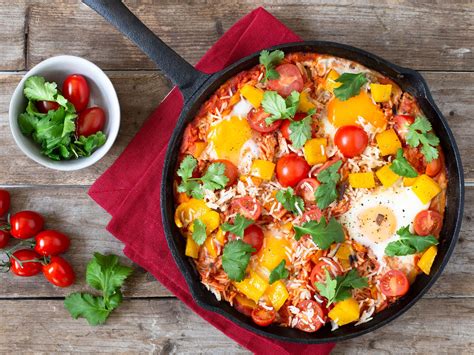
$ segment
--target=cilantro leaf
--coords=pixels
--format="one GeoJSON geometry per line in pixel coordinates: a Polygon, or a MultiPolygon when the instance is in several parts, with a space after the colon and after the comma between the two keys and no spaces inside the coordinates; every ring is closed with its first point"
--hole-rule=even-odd
{"type": "Polygon", "coordinates": [[[270,114],[271,116],[266,118],[267,126],[278,120],[285,119],[292,119],[296,113],[298,107],[300,95],[298,92],[294,91],[285,99],[276,92],[274,91],[265,91],[262,102],[262,106],[265,112],[270,114]]]}
{"type": "Polygon", "coordinates": [[[193,172],[196,167],[198,162],[197,161],[193,156],[189,155],[183,159],[177,172],[177,175],[181,177],[184,181],[192,177],[193,172]]]}
{"type": "Polygon", "coordinates": [[[193,223],[193,230],[192,237],[195,242],[199,245],[202,245],[205,241],[207,237],[206,232],[206,226],[203,221],[199,219],[195,219],[193,223]]]}
{"type": "Polygon", "coordinates": [[[87,137],[81,136],[77,139],[71,147],[71,150],[78,156],[83,156],[87,157],[91,155],[94,151],[105,144],[106,140],[106,135],[100,131],[96,133],[87,137]]]}
{"type": "Polygon", "coordinates": [[[356,269],[351,269],[349,272],[342,276],[338,276],[334,279],[332,279],[328,271],[325,269],[326,277],[325,283],[317,282],[316,287],[322,296],[326,297],[328,300],[328,306],[334,302],[342,301],[346,299],[351,297],[351,290],[354,289],[363,288],[368,286],[368,279],[364,277],[361,277],[356,269]]]}
{"type": "Polygon", "coordinates": [[[272,284],[277,281],[281,279],[285,279],[288,278],[289,274],[288,270],[285,267],[286,263],[284,259],[271,271],[269,278],[269,283],[272,284]]]}
{"type": "Polygon", "coordinates": [[[315,197],[317,202],[317,206],[321,209],[328,207],[331,203],[337,199],[338,197],[336,186],[341,177],[338,171],[342,164],[340,160],[335,163],[320,172],[317,177],[319,182],[321,183],[316,190],[315,197]]]}
{"type": "Polygon", "coordinates": [[[329,300],[333,300],[335,296],[336,292],[337,285],[337,281],[336,279],[332,279],[327,269],[324,269],[326,278],[325,283],[319,282],[315,283],[315,285],[319,292],[321,296],[325,297],[329,300]]]}
{"type": "Polygon", "coordinates": [[[90,294],[84,293],[73,293],[65,298],[64,303],[65,307],[69,312],[74,319],[81,317],[85,318],[89,324],[94,326],[105,323],[106,320],[110,314],[112,310],[108,310],[105,306],[104,301],[102,297],[94,296],[90,294]]]}
{"type": "Polygon", "coordinates": [[[364,73],[359,73],[355,74],[351,73],[344,73],[335,80],[337,82],[342,83],[342,85],[334,89],[334,94],[340,101],[345,101],[354,96],[358,95],[362,86],[368,81],[364,73]]]}
{"type": "Polygon", "coordinates": [[[427,118],[422,116],[418,116],[413,124],[408,126],[408,132],[406,138],[408,145],[414,147],[418,147],[421,143],[421,152],[424,156],[426,161],[429,163],[433,160],[438,158],[439,154],[438,149],[436,148],[439,144],[439,139],[433,132],[429,132],[433,129],[432,128],[431,124],[427,118]]]}
{"type": "Polygon", "coordinates": [[[202,177],[201,180],[205,189],[212,190],[221,189],[225,187],[229,180],[225,173],[225,165],[222,163],[212,163],[208,168],[206,172],[202,177]]]}
{"type": "Polygon", "coordinates": [[[246,269],[250,260],[251,254],[252,252],[256,251],[251,245],[246,243],[239,239],[228,242],[223,249],[222,264],[223,268],[230,280],[241,282],[244,278],[246,269]]]}
{"type": "Polygon", "coordinates": [[[279,79],[279,73],[275,70],[275,66],[279,64],[284,58],[284,52],[280,50],[277,50],[270,52],[266,50],[262,50],[260,54],[259,60],[260,64],[264,65],[265,69],[265,73],[264,77],[262,81],[264,82],[269,79],[279,79]]]}
{"type": "Polygon", "coordinates": [[[300,197],[295,195],[294,190],[290,187],[285,190],[280,190],[276,193],[276,197],[277,201],[281,203],[286,210],[291,212],[295,214],[302,214],[304,210],[304,200],[300,197]]]}
{"type": "Polygon", "coordinates": [[[432,245],[436,245],[440,242],[432,235],[426,236],[420,236],[413,234],[409,231],[409,226],[405,226],[397,231],[397,233],[400,237],[400,239],[389,243],[385,249],[385,254],[388,256],[401,256],[414,254],[418,252],[422,252],[432,245]]]}
{"type": "Polygon", "coordinates": [[[418,175],[417,171],[413,168],[404,156],[403,154],[403,150],[401,147],[397,152],[396,157],[392,162],[391,166],[390,164],[390,169],[396,174],[401,176],[413,178],[418,176],[418,175]]]}
{"type": "Polygon", "coordinates": [[[25,82],[24,89],[24,93],[25,97],[29,100],[40,101],[56,101],[57,89],[57,84],[53,82],[46,82],[44,77],[38,76],[30,76],[25,82]]]}
{"type": "Polygon", "coordinates": [[[294,225],[293,227],[295,231],[295,239],[298,240],[304,235],[309,234],[320,249],[325,250],[329,248],[333,243],[337,242],[339,243],[345,241],[344,231],[341,225],[337,221],[333,216],[329,221],[329,223],[327,223],[325,218],[321,218],[319,222],[314,220],[309,221],[304,223],[300,226],[294,225]]]}
{"type": "Polygon", "coordinates": [[[244,230],[249,226],[254,223],[254,221],[250,219],[248,219],[243,216],[239,214],[237,214],[234,220],[234,224],[224,223],[221,227],[223,231],[226,231],[243,238],[244,234],[244,230]]]}
{"type": "Polygon", "coordinates": [[[309,140],[312,136],[312,126],[311,128],[312,120],[312,116],[316,111],[313,109],[309,111],[307,116],[300,121],[295,121],[291,122],[289,127],[290,129],[290,138],[293,146],[298,149],[304,146],[307,140],[309,140]]]}
{"type": "Polygon", "coordinates": [[[30,136],[36,129],[38,122],[38,118],[29,114],[26,112],[19,115],[18,120],[19,128],[23,135],[30,136]]]}

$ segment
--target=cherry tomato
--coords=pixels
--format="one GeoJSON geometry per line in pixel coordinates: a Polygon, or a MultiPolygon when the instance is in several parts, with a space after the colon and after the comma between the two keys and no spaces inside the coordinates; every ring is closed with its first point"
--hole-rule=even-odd
{"type": "Polygon", "coordinates": [[[408,132],[408,128],[414,121],[414,117],[409,115],[397,115],[393,118],[395,123],[394,128],[400,137],[401,138],[405,140],[408,132]]]}
{"type": "Polygon", "coordinates": [[[264,327],[268,326],[273,323],[276,317],[276,312],[272,309],[273,310],[268,310],[260,306],[259,306],[253,310],[251,314],[252,320],[258,325],[262,327],[264,327]]]}
{"type": "Polygon", "coordinates": [[[412,166],[414,168],[420,173],[424,173],[426,169],[426,162],[423,155],[418,148],[410,147],[409,148],[408,146],[403,148],[405,157],[412,166]]]}
{"type": "Polygon", "coordinates": [[[278,129],[282,123],[281,120],[274,121],[271,125],[267,125],[265,119],[271,115],[267,113],[261,108],[256,109],[254,108],[248,113],[247,118],[250,127],[255,130],[261,133],[267,133],[272,132],[278,129]]]}
{"type": "MultiPolygon", "coordinates": [[[[281,125],[280,130],[282,134],[286,140],[291,141],[290,137],[291,131],[290,127],[291,121],[289,120],[284,120],[282,124],[281,125]]],[[[304,113],[296,113],[293,119],[295,121],[300,121],[304,119],[307,115],[304,113]]]]}
{"type": "Polygon", "coordinates": [[[439,213],[433,210],[426,210],[419,212],[416,216],[414,220],[414,229],[416,233],[421,236],[426,236],[431,235],[438,236],[441,230],[443,221],[443,216],[439,213]]]}
{"type": "Polygon", "coordinates": [[[10,234],[8,231],[0,229],[0,249],[1,249],[7,246],[10,239],[10,234]]]}
{"type": "Polygon", "coordinates": [[[103,130],[106,120],[104,111],[99,107],[93,107],[85,110],[80,113],[77,120],[77,125],[76,132],[77,136],[83,136],[87,137],[98,132],[99,131],[103,130]]]}
{"type": "Polygon", "coordinates": [[[302,216],[302,221],[305,221],[303,222],[314,220],[319,222],[321,218],[323,215],[321,210],[316,206],[311,206],[311,208],[305,212],[302,216]]]}
{"type": "Polygon", "coordinates": [[[263,244],[264,234],[262,230],[258,225],[252,224],[244,230],[244,239],[243,237],[244,242],[250,244],[256,251],[251,254],[256,254],[261,248],[263,244]]]}
{"type": "Polygon", "coordinates": [[[254,302],[239,294],[234,298],[233,303],[234,308],[240,312],[241,313],[249,317],[251,317],[252,312],[255,308],[256,306],[254,302]]]}
{"type": "Polygon", "coordinates": [[[65,235],[57,231],[53,230],[45,230],[36,235],[35,239],[36,243],[34,249],[38,254],[46,256],[52,256],[57,255],[63,253],[69,249],[70,243],[70,239],[65,235]]]}
{"type": "Polygon", "coordinates": [[[398,270],[393,269],[384,274],[380,281],[380,287],[383,294],[390,297],[401,296],[405,295],[409,288],[409,282],[405,274],[398,270]]]}
{"type": "Polygon", "coordinates": [[[300,311],[297,316],[298,317],[298,321],[295,327],[306,332],[315,332],[321,328],[325,323],[325,316],[324,312],[322,308],[316,301],[312,300],[302,300],[297,304],[297,308],[301,310],[300,311]],[[313,312],[307,312],[311,310],[313,312]]]}
{"type": "Polygon", "coordinates": [[[41,271],[42,267],[41,261],[41,256],[31,249],[20,249],[22,250],[15,251],[10,258],[11,265],[10,269],[15,275],[27,277],[36,275],[41,271]]]}
{"type": "Polygon", "coordinates": [[[340,265],[335,261],[328,259],[322,259],[314,266],[310,275],[311,286],[312,284],[313,288],[316,282],[325,282],[326,278],[326,274],[325,271],[327,270],[332,278],[335,278],[337,276],[342,275],[342,269],[340,265]]]}
{"type": "Polygon", "coordinates": [[[59,256],[53,256],[48,264],[43,265],[42,269],[45,277],[49,282],[56,286],[61,287],[67,287],[73,284],[75,280],[75,275],[74,271],[71,266],[66,260],[59,256]]]}
{"type": "Polygon", "coordinates": [[[279,182],[283,187],[294,186],[300,181],[306,177],[310,169],[310,167],[305,159],[293,153],[285,155],[278,160],[276,167],[276,172],[277,178],[279,182]]]}
{"type": "Polygon", "coordinates": [[[298,196],[302,197],[306,203],[310,204],[315,202],[315,193],[320,184],[316,179],[312,178],[305,178],[298,183],[296,187],[295,192],[298,196]]]}
{"type": "Polygon", "coordinates": [[[63,96],[70,102],[73,104],[77,112],[83,111],[87,106],[89,101],[90,91],[89,86],[86,79],[81,75],[77,74],[73,74],[68,76],[65,80],[63,84],[62,91],[63,96]]]}
{"type": "Polygon", "coordinates": [[[51,110],[56,110],[58,109],[60,105],[57,103],[53,101],[37,101],[35,105],[36,105],[36,107],[40,113],[46,114],[51,110]]]}
{"type": "Polygon", "coordinates": [[[10,206],[10,195],[8,191],[6,190],[0,189],[0,217],[6,215],[9,210],[10,206]]]}
{"type": "Polygon", "coordinates": [[[364,129],[354,125],[347,125],[349,126],[344,126],[338,129],[335,135],[335,143],[342,154],[346,157],[351,158],[356,156],[362,154],[367,146],[368,142],[368,136],[364,129]]]}
{"type": "Polygon", "coordinates": [[[255,199],[249,196],[244,196],[246,197],[238,198],[232,201],[231,205],[234,210],[239,213],[246,218],[256,220],[260,217],[262,208],[261,204],[255,199]]]}
{"type": "Polygon", "coordinates": [[[278,79],[269,80],[266,87],[270,90],[277,91],[281,96],[286,97],[290,95],[294,91],[301,92],[304,86],[303,78],[300,71],[296,65],[292,64],[282,64],[275,68],[279,75],[278,79]]]}
{"type": "Polygon", "coordinates": [[[13,237],[20,239],[28,239],[33,237],[37,234],[42,230],[44,225],[44,221],[43,217],[39,214],[35,212],[31,211],[24,211],[13,214],[10,218],[11,231],[10,232],[13,237]]]}
{"type": "Polygon", "coordinates": [[[239,175],[238,169],[233,163],[228,160],[221,159],[214,162],[219,163],[223,163],[225,166],[225,174],[229,180],[226,186],[227,187],[231,186],[232,185],[236,182],[239,175]]]}
{"type": "Polygon", "coordinates": [[[441,161],[438,157],[437,159],[433,159],[429,164],[428,162],[426,168],[425,172],[428,176],[433,177],[437,175],[441,169],[441,161]]]}

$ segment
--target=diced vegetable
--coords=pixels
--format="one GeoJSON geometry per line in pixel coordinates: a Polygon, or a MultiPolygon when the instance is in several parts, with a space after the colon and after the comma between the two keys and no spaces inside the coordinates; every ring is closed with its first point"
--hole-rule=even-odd
{"type": "Polygon", "coordinates": [[[207,143],[203,142],[196,142],[194,145],[194,149],[192,153],[193,157],[197,159],[202,153],[203,152],[207,145],[207,143]]]}
{"type": "Polygon", "coordinates": [[[260,186],[263,181],[262,179],[254,176],[246,175],[242,175],[238,178],[243,182],[247,182],[247,179],[251,179],[252,183],[256,186],[260,186]]]}
{"type": "Polygon", "coordinates": [[[179,228],[186,227],[197,218],[201,218],[205,214],[212,210],[207,206],[203,200],[199,200],[192,197],[188,202],[181,203],[177,208],[175,212],[175,216],[174,217],[175,223],[179,228]]]}
{"type": "Polygon", "coordinates": [[[273,176],[275,168],[275,164],[269,161],[256,159],[258,160],[253,161],[251,168],[250,174],[254,177],[260,178],[264,180],[271,180],[273,176]]]}
{"type": "Polygon", "coordinates": [[[248,84],[245,84],[240,90],[242,96],[246,99],[256,108],[260,107],[263,99],[264,91],[248,84]]]}
{"type": "Polygon", "coordinates": [[[191,236],[188,236],[187,238],[185,251],[185,255],[193,258],[197,258],[198,256],[199,249],[199,245],[195,242],[191,236]]]}
{"type": "Polygon", "coordinates": [[[422,203],[427,204],[433,198],[441,192],[440,186],[431,178],[425,174],[418,176],[415,182],[412,186],[412,190],[418,197],[422,203]]]}
{"type": "Polygon", "coordinates": [[[209,236],[204,243],[204,246],[208,252],[211,257],[216,258],[217,256],[217,249],[214,243],[214,238],[211,236],[209,236]]]}
{"type": "Polygon", "coordinates": [[[309,98],[309,94],[307,91],[303,91],[302,93],[301,91],[300,98],[298,107],[298,111],[307,113],[309,111],[316,108],[315,104],[310,101],[309,98]]]}
{"type": "Polygon", "coordinates": [[[388,84],[387,85],[372,83],[370,86],[372,97],[373,98],[375,102],[386,102],[390,100],[391,93],[392,89],[392,85],[388,84]]]}
{"type": "Polygon", "coordinates": [[[350,173],[349,176],[349,182],[352,188],[371,188],[375,187],[375,181],[373,172],[366,172],[364,173],[350,173]]]}
{"type": "Polygon", "coordinates": [[[329,312],[328,316],[333,320],[340,326],[353,322],[357,321],[359,319],[360,315],[359,305],[357,301],[352,298],[348,298],[348,299],[338,302],[333,309],[329,312]]]}
{"type": "Polygon", "coordinates": [[[437,247],[435,246],[431,246],[424,252],[417,264],[417,266],[427,275],[431,274],[430,273],[431,267],[437,254],[437,247]]]}
{"type": "Polygon", "coordinates": [[[342,83],[336,81],[339,77],[340,76],[335,70],[331,69],[326,78],[325,89],[332,93],[334,89],[342,85],[342,83]]]}
{"type": "Polygon", "coordinates": [[[406,187],[412,186],[415,182],[417,178],[418,177],[411,178],[407,177],[403,177],[403,185],[406,187]]]}
{"type": "Polygon", "coordinates": [[[274,269],[281,261],[283,259],[288,260],[286,253],[286,248],[290,248],[291,244],[288,240],[281,238],[277,238],[271,235],[267,235],[264,240],[264,247],[260,250],[259,255],[260,264],[264,267],[270,271],[274,269]]]}
{"type": "Polygon", "coordinates": [[[396,133],[393,129],[388,129],[376,135],[376,140],[382,156],[393,155],[397,153],[398,149],[402,147],[402,145],[396,133]]]}
{"type": "Polygon", "coordinates": [[[343,266],[344,270],[350,267],[350,255],[351,257],[353,251],[351,246],[350,245],[346,243],[341,243],[335,255],[338,259],[339,263],[343,266]]]}
{"type": "Polygon", "coordinates": [[[225,243],[225,233],[223,232],[221,228],[219,228],[215,234],[215,237],[218,242],[222,245],[226,244],[225,243]]]}
{"type": "Polygon", "coordinates": [[[313,165],[323,163],[327,161],[326,151],[327,143],[327,138],[314,138],[309,140],[305,144],[303,149],[305,158],[309,165],[313,165]]]}
{"type": "Polygon", "coordinates": [[[206,225],[206,232],[208,235],[218,228],[220,224],[220,216],[218,212],[211,210],[203,215],[201,218],[202,222],[206,225]]]}
{"type": "Polygon", "coordinates": [[[240,282],[234,282],[234,284],[238,291],[239,291],[250,299],[257,303],[261,297],[262,297],[269,285],[268,282],[261,277],[254,271],[250,269],[249,277],[240,282]]]}
{"type": "Polygon", "coordinates": [[[383,186],[387,188],[392,186],[394,183],[400,179],[400,176],[393,172],[390,168],[390,164],[388,164],[377,170],[376,175],[378,179],[379,179],[383,186]]]}
{"type": "Polygon", "coordinates": [[[283,305],[288,298],[289,296],[288,292],[284,283],[280,280],[275,282],[269,286],[265,293],[268,297],[272,305],[276,311],[280,311],[279,310],[283,305]]]}

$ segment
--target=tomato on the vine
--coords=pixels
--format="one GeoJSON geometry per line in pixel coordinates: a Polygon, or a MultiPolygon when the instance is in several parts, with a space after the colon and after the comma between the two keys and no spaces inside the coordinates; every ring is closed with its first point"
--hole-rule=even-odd
{"type": "Polygon", "coordinates": [[[33,211],[22,211],[15,214],[10,217],[10,222],[11,228],[10,232],[12,236],[18,239],[28,239],[33,237],[37,234],[42,230],[44,225],[44,221],[43,217],[39,214],[33,211]]]}
{"type": "Polygon", "coordinates": [[[10,206],[10,195],[8,191],[3,189],[0,189],[0,217],[6,215],[6,214],[9,210],[10,206]]]}
{"type": "Polygon", "coordinates": [[[19,276],[28,277],[33,276],[37,274],[41,271],[42,267],[41,260],[41,256],[31,249],[22,249],[14,252],[10,258],[10,269],[15,275],[19,276]]]}
{"type": "Polygon", "coordinates": [[[52,256],[57,255],[63,253],[69,249],[70,243],[70,239],[65,235],[57,231],[53,230],[45,230],[36,235],[35,240],[35,245],[34,249],[38,254],[46,256],[52,256]]]}
{"type": "Polygon", "coordinates": [[[1,227],[3,226],[0,226],[0,249],[1,249],[7,246],[10,239],[10,233],[6,230],[2,230],[1,227]]]}
{"type": "Polygon", "coordinates": [[[66,260],[59,256],[52,256],[49,262],[42,267],[43,273],[46,279],[51,283],[56,286],[61,287],[67,287],[73,284],[75,280],[75,274],[73,269],[69,263],[66,260]]]}

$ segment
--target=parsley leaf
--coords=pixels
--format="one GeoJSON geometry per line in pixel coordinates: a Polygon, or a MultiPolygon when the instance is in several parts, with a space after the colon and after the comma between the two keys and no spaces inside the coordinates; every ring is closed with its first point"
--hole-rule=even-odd
{"type": "Polygon", "coordinates": [[[202,245],[205,241],[207,237],[206,232],[206,227],[205,223],[201,220],[199,219],[195,219],[193,223],[193,230],[192,237],[195,242],[199,245],[202,245]]]}
{"type": "Polygon", "coordinates": [[[276,197],[277,201],[281,203],[286,210],[291,212],[295,214],[302,214],[304,210],[304,200],[300,197],[295,195],[294,190],[290,187],[285,190],[280,190],[276,193],[276,197]]]}
{"type": "Polygon", "coordinates": [[[328,207],[331,203],[337,199],[338,197],[336,186],[341,177],[338,171],[342,164],[340,160],[335,163],[320,172],[317,176],[319,182],[321,183],[318,187],[315,193],[315,197],[317,202],[317,206],[321,209],[328,207]]]}
{"type": "Polygon", "coordinates": [[[252,252],[256,251],[251,245],[246,243],[239,239],[228,242],[223,249],[222,264],[223,268],[230,280],[241,282],[244,278],[246,269],[250,260],[251,254],[252,252]]]}
{"type": "Polygon", "coordinates": [[[269,278],[269,283],[272,284],[277,281],[281,279],[285,279],[288,278],[289,274],[288,270],[285,267],[286,263],[284,259],[271,271],[269,278]]]}
{"type": "Polygon", "coordinates": [[[266,50],[262,50],[260,54],[259,60],[260,64],[264,65],[265,69],[265,73],[264,77],[262,81],[265,82],[266,80],[279,79],[279,73],[275,70],[275,66],[279,64],[284,58],[284,52],[280,50],[277,50],[270,52],[266,50]]]}
{"type": "Polygon", "coordinates": [[[337,82],[342,83],[342,85],[334,89],[334,94],[340,101],[345,101],[354,96],[358,95],[362,86],[368,81],[364,73],[359,73],[355,74],[351,73],[344,73],[335,80],[337,82]]]}
{"type": "Polygon", "coordinates": [[[73,293],[66,297],[64,303],[66,308],[74,319],[81,317],[86,318],[90,325],[96,325],[105,323],[106,320],[110,314],[112,310],[108,310],[105,305],[102,297],[94,296],[90,294],[76,292],[78,293],[73,293]]]}
{"type": "Polygon", "coordinates": [[[293,225],[295,232],[295,239],[298,240],[304,235],[308,234],[312,236],[313,241],[317,244],[320,249],[325,250],[329,248],[333,243],[337,242],[339,243],[345,241],[344,231],[341,225],[337,221],[333,216],[328,223],[327,223],[325,218],[321,218],[319,222],[314,220],[309,221],[304,223],[300,226],[293,225]]]}
{"type": "Polygon", "coordinates": [[[420,150],[423,155],[428,163],[435,159],[439,157],[439,153],[436,147],[439,145],[439,139],[433,132],[429,132],[433,129],[432,128],[431,124],[426,117],[418,116],[413,124],[408,126],[408,132],[406,138],[408,144],[413,147],[417,147],[421,144],[422,145],[420,150]]]}
{"type": "Polygon", "coordinates": [[[312,116],[316,111],[313,109],[309,111],[307,116],[300,121],[295,121],[291,122],[289,127],[290,129],[290,138],[293,146],[298,149],[304,146],[307,140],[309,140],[312,136],[312,126],[311,128],[312,120],[312,116]]]}
{"type": "Polygon", "coordinates": [[[193,156],[189,155],[183,159],[177,172],[177,175],[181,177],[183,181],[188,179],[192,177],[193,172],[197,165],[197,161],[193,156]]]}
{"type": "Polygon", "coordinates": [[[397,152],[396,157],[392,162],[391,166],[390,164],[390,169],[396,174],[401,176],[413,178],[418,176],[418,175],[417,171],[413,168],[404,156],[403,154],[403,150],[404,149],[400,148],[397,152]]]}
{"type": "Polygon", "coordinates": [[[205,189],[212,190],[221,189],[225,187],[229,180],[229,179],[225,174],[225,165],[222,163],[212,163],[208,168],[206,172],[202,177],[201,180],[205,189]]]}
{"type": "Polygon", "coordinates": [[[328,299],[328,306],[334,302],[342,301],[346,299],[351,297],[351,290],[354,289],[363,288],[368,286],[368,281],[366,277],[361,277],[356,269],[349,270],[349,272],[342,276],[338,276],[334,279],[332,279],[328,271],[325,269],[326,277],[325,283],[317,282],[315,287],[319,290],[320,294],[328,299]]]}
{"type": "Polygon", "coordinates": [[[329,300],[333,300],[335,296],[336,293],[337,283],[336,279],[332,279],[327,269],[324,269],[326,277],[325,282],[326,283],[319,282],[315,283],[315,285],[319,292],[321,296],[325,297],[329,300]]]}
{"type": "Polygon", "coordinates": [[[248,219],[243,216],[239,214],[237,214],[234,220],[234,224],[224,223],[221,227],[223,231],[226,231],[234,234],[242,238],[243,238],[244,234],[244,230],[249,226],[254,223],[254,221],[250,219],[248,219]]]}
{"type": "Polygon", "coordinates": [[[385,249],[385,254],[388,256],[401,256],[414,254],[418,252],[422,252],[432,245],[436,245],[440,242],[432,235],[426,236],[420,236],[413,234],[409,231],[409,226],[405,226],[397,231],[397,233],[400,237],[400,239],[389,243],[385,249]]]}
{"type": "Polygon", "coordinates": [[[28,100],[37,101],[51,101],[56,102],[62,106],[66,106],[67,100],[63,96],[59,94],[57,88],[57,84],[53,82],[46,82],[44,77],[39,76],[30,76],[25,82],[23,93],[28,100]]]}
{"type": "Polygon", "coordinates": [[[262,106],[265,112],[271,114],[271,116],[266,118],[267,126],[278,120],[285,119],[292,119],[296,113],[298,107],[300,95],[298,92],[294,91],[285,99],[276,92],[274,91],[265,91],[262,102],[262,106]]]}
{"type": "Polygon", "coordinates": [[[72,152],[77,156],[75,157],[83,156],[87,157],[91,155],[94,151],[105,144],[106,140],[106,135],[100,131],[96,133],[87,137],[81,136],[72,144],[70,148],[72,152]]]}

